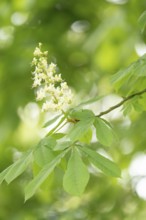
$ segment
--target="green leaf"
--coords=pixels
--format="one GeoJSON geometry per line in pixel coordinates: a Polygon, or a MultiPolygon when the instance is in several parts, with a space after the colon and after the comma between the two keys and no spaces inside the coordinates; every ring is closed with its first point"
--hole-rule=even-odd
{"type": "Polygon", "coordinates": [[[62,117],[57,124],[58,125],[56,125],[48,132],[47,136],[48,136],[52,135],[55,131],[55,130],[59,128],[60,124],[61,126],[62,124],[65,120],[67,116],[68,115],[66,115],[62,117]]]}
{"type": "Polygon", "coordinates": [[[66,134],[64,133],[55,133],[52,135],[50,136],[52,137],[56,140],[63,138],[66,134]]]}
{"type": "Polygon", "coordinates": [[[44,128],[54,123],[61,115],[60,113],[59,115],[58,115],[54,117],[50,120],[46,122],[43,126],[43,128],[44,128]]]}
{"type": "Polygon", "coordinates": [[[132,64],[128,67],[124,69],[119,71],[115,74],[112,76],[111,81],[113,84],[116,90],[120,90],[125,84],[125,82],[126,82],[130,79],[132,74],[133,74],[133,70],[136,66],[136,64],[134,63],[132,64]]]}
{"type": "Polygon", "coordinates": [[[104,173],[104,174],[109,175],[115,177],[120,177],[121,175],[121,171],[117,165],[112,161],[103,156],[96,152],[86,147],[82,147],[80,148],[88,157],[89,161],[104,173]]]}
{"type": "Polygon", "coordinates": [[[46,164],[52,161],[55,157],[56,156],[54,152],[53,151],[54,146],[55,148],[56,143],[57,143],[55,138],[52,136],[54,135],[50,136],[44,138],[40,141],[36,147],[33,152],[34,158],[34,159],[38,165],[42,167],[46,164]]]}
{"type": "Polygon", "coordinates": [[[34,159],[38,165],[42,167],[53,160],[56,156],[53,150],[46,146],[47,145],[43,145],[38,147],[34,150],[34,159]]]}
{"type": "Polygon", "coordinates": [[[34,179],[26,186],[25,191],[25,201],[27,200],[34,195],[37,190],[40,186],[46,179],[51,173],[54,169],[60,162],[61,160],[65,155],[68,151],[68,149],[66,150],[62,153],[57,156],[54,160],[44,166],[44,167],[34,179]]]}
{"type": "Polygon", "coordinates": [[[63,181],[63,186],[65,190],[66,191],[71,194],[76,196],[80,196],[84,191],[89,179],[89,174],[87,168],[82,161],[78,151],[75,147],[75,149],[73,149],[71,156],[68,162],[67,169],[64,176],[63,181]]]}
{"type": "Polygon", "coordinates": [[[139,18],[138,21],[141,31],[143,32],[146,26],[146,12],[145,10],[139,18]]]}
{"type": "Polygon", "coordinates": [[[78,122],[74,125],[70,131],[67,136],[68,139],[69,137],[72,142],[79,140],[82,136],[86,134],[86,133],[92,125],[95,119],[95,117],[88,117],[90,118],[85,118],[85,119],[78,122]]]}
{"type": "Polygon", "coordinates": [[[122,95],[126,96],[133,93],[141,88],[141,90],[145,88],[146,86],[146,70],[145,72],[146,66],[146,55],[141,56],[138,60],[134,62],[126,68],[117,72],[117,73],[112,76],[112,82],[116,90],[122,94],[122,95]]]}
{"type": "Polygon", "coordinates": [[[90,144],[92,137],[92,130],[90,127],[87,132],[78,140],[83,143],[90,144]]]}
{"type": "Polygon", "coordinates": [[[100,118],[96,117],[95,122],[94,120],[94,125],[96,129],[96,134],[97,138],[101,144],[105,145],[106,146],[110,146],[112,143],[114,138],[114,134],[112,129],[108,123],[104,120],[100,118]]]}
{"type": "Polygon", "coordinates": [[[51,149],[52,147],[53,149],[56,144],[56,140],[54,136],[55,135],[51,135],[51,136],[44,137],[38,144],[36,148],[38,148],[42,146],[46,146],[50,148],[51,149]]]}
{"type": "Polygon", "coordinates": [[[4,178],[8,184],[9,183],[13,181],[13,180],[25,171],[25,170],[31,162],[32,160],[32,152],[29,152],[25,153],[25,155],[22,155],[24,156],[9,167],[4,178]]]}
{"type": "Polygon", "coordinates": [[[6,175],[10,169],[11,169],[12,165],[8,167],[0,173],[0,185],[4,180],[6,175]]]}
{"type": "Polygon", "coordinates": [[[123,104],[123,108],[122,111],[123,109],[123,114],[125,115],[129,115],[133,109],[138,112],[141,112],[145,110],[141,102],[140,103],[141,97],[136,96],[134,97],[123,104]]]}
{"type": "Polygon", "coordinates": [[[69,145],[70,147],[72,143],[69,141],[59,141],[54,148],[54,151],[58,151],[63,150],[69,147],[69,145]]]}
{"type": "Polygon", "coordinates": [[[81,120],[86,120],[88,118],[93,118],[95,116],[93,112],[90,110],[85,109],[75,110],[74,109],[70,112],[69,117],[70,117],[74,119],[81,120]]]}

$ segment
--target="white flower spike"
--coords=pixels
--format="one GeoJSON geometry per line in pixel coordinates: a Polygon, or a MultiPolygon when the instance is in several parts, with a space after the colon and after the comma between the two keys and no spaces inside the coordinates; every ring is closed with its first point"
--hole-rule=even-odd
{"type": "Polygon", "coordinates": [[[47,60],[48,51],[43,52],[41,49],[42,44],[40,42],[38,48],[37,46],[34,52],[34,57],[32,61],[32,66],[34,66],[34,71],[32,72],[33,76],[33,87],[37,89],[36,94],[36,99],[39,100],[43,100],[42,111],[62,111],[62,112],[66,111],[68,107],[72,104],[73,95],[71,90],[68,86],[66,82],[62,80],[61,74],[57,74],[57,68],[56,64],[52,63],[48,65],[47,60]]]}

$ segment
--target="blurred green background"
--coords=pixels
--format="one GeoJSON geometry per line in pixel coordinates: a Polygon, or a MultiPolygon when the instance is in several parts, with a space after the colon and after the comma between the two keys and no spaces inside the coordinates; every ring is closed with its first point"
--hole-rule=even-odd
{"type": "MultiPolygon", "coordinates": [[[[49,56],[48,60],[57,62],[63,77],[78,95],[79,102],[95,96],[113,94],[106,98],[97,106],[90,106],[96,112],[100,111],[116,102],[118,98],[115,94],[109,79],[115,72],[133,62],[146,51],[146,47],[144,41],[146,33],[141,33],[138,24],[138,19],[146,8],[146,0],[126,0],[77,0],[79,1],[67,0],[1,0],[0,3],[0,172],[14,161],[19,155],[21,151],[24,151],[35,145],[41,136],[42,116],[39,107],[35,102],[34,92],[32,88],[31,63],[33,56],[33,51],[40,41],[43,43],[43,48],[49,51],[49,56]]],[[[41,190],[30,200],[24,203],[24,186],[31,177],[31,172],[29,170],[10,185],[3,183],[0,187],[0,220],[79,220],[144,220],[146,216],[146,133],[145,125],[146,123],[146,113],[139,114],[134,112],[131,113],[130,117],[125,117],[120,113],[114,111],[107,117],[116,129],[118,138],[110,149],[97,146],[101,152],[109,154],[119,165],[123,172],[122,178],[117,180],[113,178],[107,177],[99,173],[92,168],[90,181],[85,193],[82,197],[72,197],[63,191],[62,186],[62,170],[56,170],[55,177],[50,176],[50,183],[41,190]]]]}

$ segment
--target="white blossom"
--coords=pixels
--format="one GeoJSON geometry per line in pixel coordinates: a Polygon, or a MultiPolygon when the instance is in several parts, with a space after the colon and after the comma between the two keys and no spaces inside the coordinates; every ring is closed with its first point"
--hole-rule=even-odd
{"type": "Polygon", "coordinates": [[[45,88],[39,88],[41,89],[37,90],[37,95],[36,99],[39,100],[41,100],[46,97],[46,93],[44,89],[45,88]]]}
{"type": "Polygon", "coordinates": [[[41,48],[41,44],[40,43],[38,48],[37,46],[34,52],[34,57],[32,61],[32,66],[34,66],[34,71],[32,72],[33,76],[33,81],[34,79],[33,86],[37,89],[36,94],[36,99],[39,100],[44,100],[44,102],[42,105],[42,111],[66,111],[70,104],[72,104],[73,95],[67,84],[62,78],[60,73],[58,73],[57,66],[56,64],[52,63],[48,65],[47,61],[47,57],[48,51],[42,52],[41,48]]]}

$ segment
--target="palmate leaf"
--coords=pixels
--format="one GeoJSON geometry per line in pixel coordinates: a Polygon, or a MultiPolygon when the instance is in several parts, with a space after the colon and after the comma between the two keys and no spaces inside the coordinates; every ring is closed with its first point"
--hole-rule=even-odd
{"type": "Polygon", "coordinates": [[[82,160],[77,149],[75,148],[74,148],[71,154],[70,158],[68,162],[67,169],[64,176],[63,181],[63,186],[65,190],[66,191],[72,195],[79,196],[83,193],[88,182],[89,178],[89,173],[87,169],[87,168],[82,161],[82,160]]]}
{"type": "Polygon", "coordinates": [[[56,166],[60,163],[61,160],[65,155],[68,151],[68,149],[67,149],[57,156],[54,160],[49,163],[45,165],[35,178],[26,186],[25,191],[25,201],[32,197],[37,190],[40,186],[47,178],[52,172],[56,166]]]}
{"type": "Polygon", "coordinates": [[[0,183],[4,180],[8,183],[12,182],[12,181],[25,171],[25,170],[32,161],[32,152],[28,151],[30,152],[25,153],[20,159],[10,166],[0,174],[0,183]]]}
{"type": "Polygon", "coordinates": [[[80,148],[87,156],[90,162],[103,172],[104,174],[115,177],[120,177],[121,175],[121,171],[117,165],[112,161],[103,156],[96,152],[84,146],[85,147],[80,147],[80,148]]]}
{"type": "Polygon", "coordinates": [[[112,143],[114,139],[114,134],[112,129],[108,123],[104,120],[100,118],[96,117],[95,122],[94,120],[94,125],[96,129],[96,134],[97,138],[101,144],[105,145],[106,146],[110,146],[112,143]]]}

